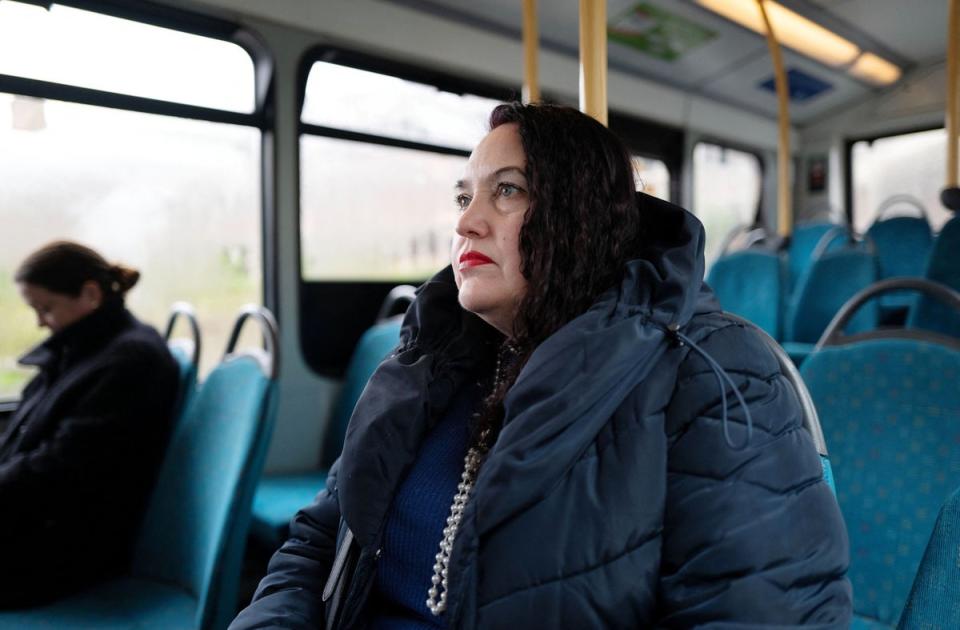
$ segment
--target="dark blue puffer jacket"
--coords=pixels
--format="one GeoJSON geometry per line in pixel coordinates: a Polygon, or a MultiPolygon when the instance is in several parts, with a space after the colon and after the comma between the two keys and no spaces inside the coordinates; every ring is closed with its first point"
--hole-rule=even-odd
{"type": "MultiPolygon", "coordinates": [[[[641,195],[641,209],[650,224],[650,248],[628,266],[621,285],[607,292],[591,309],[561,329],[537,348],[507,396],[504,428],[481,469],[452,553],[447,622],[453,628],[823,627],[848,627],[851,613],[847,537],[835,499],[821,477],[820,461],[809,436],[801,427],[801,408],[776,359],[756,334],[724,316],[703,281],[702,227],[692,215],[667,203],[641,195]],[[727,393],[729,416],[725,423],[718,375],[703,353],[713,358],[736,384],[751,412],[751,433],[731,387],[727,393]]],[[[252,603],[230,628],[361,628],[390,502],[427,431],[494,339],[478,319],[460,309],[450,268],[424,285],[405,319],[400,348],[376,371],[353,414],[342,455],[321,495],[293,519],[289,541],[276,553],[252,603]]]]}

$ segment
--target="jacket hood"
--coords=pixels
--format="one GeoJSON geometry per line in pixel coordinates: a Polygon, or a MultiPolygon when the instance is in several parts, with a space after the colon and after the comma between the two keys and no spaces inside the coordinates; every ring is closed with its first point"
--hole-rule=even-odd
{"type": "MultiPolygon", "coordinates": [[[[682,329],[696,314],[720,309],[703,280],[703,227],[694,216],[674,205],[639,193],[637,202],[647,225],[647,244],[639,257],[627,264],[621,283],[605,292],[590,309],[564,326],[534,351],[505,400],[505,425],[481,469],[475,488],[477,500],[467,504],[481,534],[544,496],[559,475],[580,456],[630,391],[644,380],[673,342],[667,330],[673,323],[682,329]]],[[[405,317],[399,351],[376,371],[357,406],[347,431],[341,464],[340,484],[343,516],[361,544],[373,541],[402,473],[413,459],[438,410],[444,409],[464,376],[488,365],[502,336],[459,305],[452,270],[449,266],[423,285],[405,317]]]]}
{"type": "MultiPolygon", "coordinates": [[[[713,298],[712,292],[703,284],[705,269],[704,253],[705,233],[702,224],[694,215],[678,206],[643,193],[637,193],[638,208],[643,219],[647,242],[641,255],[628,264],[616,300],[620,306],[633,305],[647,308],[650,315],[660,322],[686,324],[695,314],[719,310],[719,305],[713,298]]],[[[611,299],[606,295],[599,302],[611,299]]]]}
{"type": "Polygon", "coordinates": [[[710,289],[703,283],[705,238],[702,224],[690,213],[677,206],[641,193],[637,200],[647,226],[648,241],[642,256],[629,262],[620,285],[606,292],[586,313],[568,323],[535,350],[505,399],[505,425],[478,478],[476,488],[476,514],[479,533],[487,532],[514,513],[541,499],[561,473],[578,459],[633,388],[645,380],[674,342],[670,329],[683,330],[695,315],[721,310],[710,289]]]}

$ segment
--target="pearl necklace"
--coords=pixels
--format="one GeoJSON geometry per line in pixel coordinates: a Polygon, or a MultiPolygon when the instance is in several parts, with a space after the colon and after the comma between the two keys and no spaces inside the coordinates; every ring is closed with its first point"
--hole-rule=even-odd
{"type": "MultiPolygon", "coordinates": [[[[464,460],[464,469],[454,497],[439,546],[439,550],[435,557],[434,571],[426,602],[427,607],[434,616],[439,616],[447,609],[448,575],[451,551],[459,528],[466,505],[472,491],[479,469],[487,450],[486,443],[488,436],[488,430],[481,434],[478,445],[469,449],[464,460]]],[[[502,359],[504,352],[517,352],[513,347],[506,345],[498,355],[493,387],[494,392],[498,390],[501,380],[502,359]]]]}
{"type": "Polygon", "coordinates": [[[450,511],[439,547],[439,551],[435,557],[436,561],[426,604],[432,614],[438,616],[446,610],[448,589],[448,575],[450,555],[459,527],[466,504],[472,490],[483,455],[477,447],[471,447],[465,457],[464,468],[450,511]]]}

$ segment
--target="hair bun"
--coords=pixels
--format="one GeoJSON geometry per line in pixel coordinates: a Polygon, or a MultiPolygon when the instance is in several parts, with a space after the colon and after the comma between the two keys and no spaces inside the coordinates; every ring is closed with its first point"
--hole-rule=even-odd
{"type": "Polygon", "coordinates": [[[112,265],[110,271],[114,281],[112,287],[116,293],[124,294],[136,285],[140,277],[139,271],[122,265],[112,265]]]}

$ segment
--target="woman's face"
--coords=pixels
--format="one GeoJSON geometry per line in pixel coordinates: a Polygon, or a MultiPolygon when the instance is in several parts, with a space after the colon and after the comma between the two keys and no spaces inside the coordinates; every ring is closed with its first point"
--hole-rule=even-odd
{"type": "Polygon", "coordinates": [[[79,296],[75,297],[51,291],[40,286],[27,283],[17,283],[20,293],[27,305],[36,312],[38,326],[49,328],[51,332],[56,333],[93,312],[99,307],[102,297],[100,289],[96,282],[90,281],[83,285],[79,296]]]}
{"type": "Polygon", "coordinates": [[[526,291],[527,285],[520,269],[519,235],[529,203],[525,156],[516,124],[504,124],[491,131],[474,150],[466,167],[464,177],[456,185],[456,201],[460,214],[455,230],[451,256],[461,307],[474,313],[509,337],[513,336],[513,323],[519,303],[526,291]]]}

